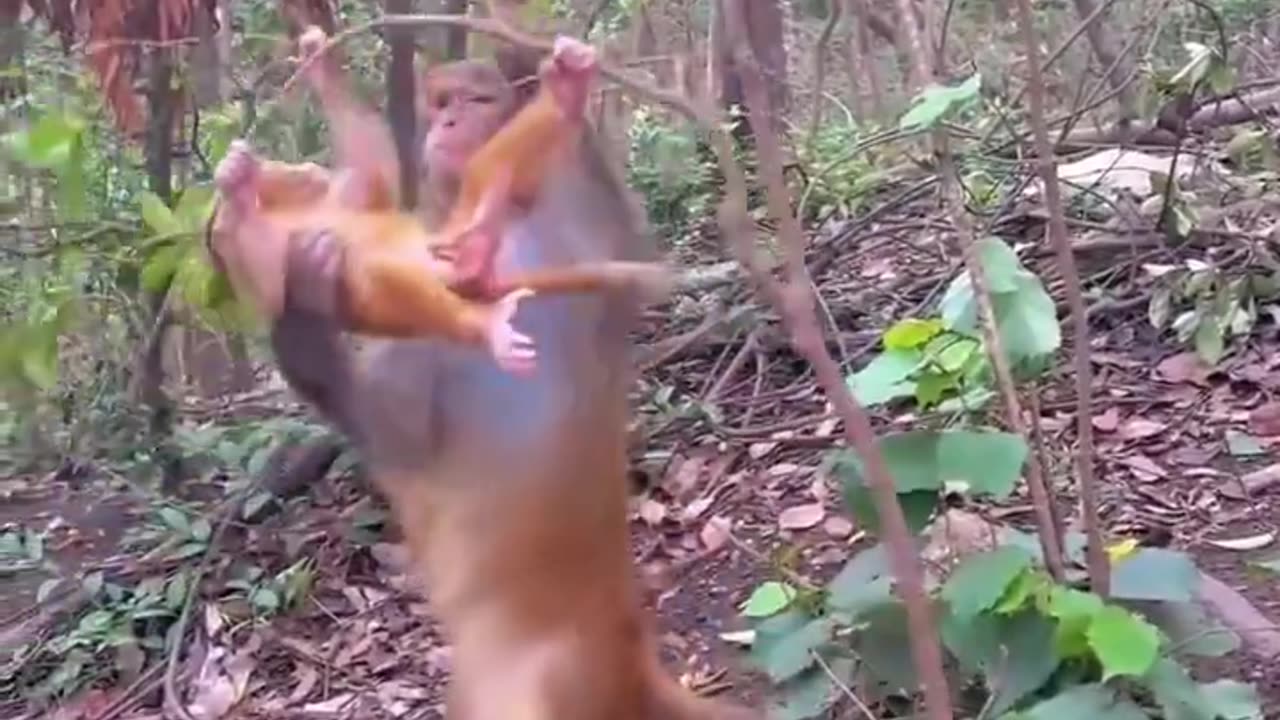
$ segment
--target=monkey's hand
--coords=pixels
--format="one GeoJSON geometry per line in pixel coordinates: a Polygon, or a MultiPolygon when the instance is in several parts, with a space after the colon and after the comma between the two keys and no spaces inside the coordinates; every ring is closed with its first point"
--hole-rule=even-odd
{"type": "Polygon", "coordinates": [[[224,212],[229,212],[233,215],[228,221],[236,224],[241,217],[255,209],[257,202],[257,194],[260,175],[260,162],[248,142],[242,139],[236,139],[231,142],[225,155],[216,168],[214,174],[214,183],[224,202],[224,212]]]}
{"type": "Polygon", "coordinates": [[[312,25],[305,29],[298,38],[300,61],[306,64],[304,72],[308,80],[318,89],[322,89],[330,79],[331,75],[326,66],[327,58],[320,56],[328,41],[328,37],[322,28],[312,25]]]}
{"type": "Polygon", "coordinates": [[[543,81],[567,119],[576,120],[583,118],[592,82],[598,70],[598,56],[594,47],[569,36],[557,36],[551,55],[542,68],[543,81]]]}
{"type": "Polygon", "coordinates": [[[527,375],[535,369],[536,352],[531,338],[519,332],[513,327],[512,322],[520,300],[533,295],[533,291],[526,289],[519,289],[505,295],[492,306],[486,333],[491,354],[499,367],[508,372],[520,375],[527,375]]]}

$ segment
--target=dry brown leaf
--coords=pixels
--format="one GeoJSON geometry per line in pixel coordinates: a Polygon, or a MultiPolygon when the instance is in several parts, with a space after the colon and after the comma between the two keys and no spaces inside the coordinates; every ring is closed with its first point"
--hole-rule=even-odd
{"type": "Polygon", "coordinates": [[[1189,351],[1169,356],[1160,362],[1156,368],[1157,376],[1166,381],[1174,383],[1181,383],[1204,384],[1213,369],[1206,365],[1195,352],[1189,351]]]}
{"type": "Polygon", "coordinates": [[[1123,438],[1129,440],[1145,439],[1156,435],[1164,431],[1168,426],[1164,423],[1141,418],[1132,418],[1123,424],[1119,430],[1119,435],[1123,438]]]}
{"type": "Polygon", "coordinates": [[[1167,477],[1167,473],[1163,468],[1148,457],[1144,455],[1133,455],[1121,459],[1120,462],[1127,466],[1137,474],[1140,478],[1148,481],[1167,477]]]}
{"type": "Polygon", "coordinates": [[[779,516],[779,526],[786,530],[803,530],[813,528],[823,520],[826,514],[825,505],[821,502],[793,506],[782,511],[779,516]]]}
{"type": "Polygon", "coordinates": [[[1101,413],[1094,416],[1091,421],[1094,428],[1100,432],[1112,432],[1116,430],[1119,424],[1120,415],[1118,408],[1111,406],[1101,413]]]}
{"type": "Polygon", "coordinates": [[[1252,433],[1262,436],[1273,436],[1280,435],[1280,402],[1270,402],[1262,405],[1250,412],[1248,418],[1249,427],[1252,433]]]}
{"type": "Polygon", "coordinates": [[[1207,543],[1219,548],[1236,551],[1247,551],[1260,549],[1273,543],[1275,539],[1275,532],[1268,532],[1239,538],[1217,539],[1206,539],[1207,543]]]}
{"type": "Polygon", "coordinates": [[[731,521],[727,518],[718,515],[712,517],[704,524],[699,536],[703,546],[709,551],[713,552],[719,549],[729,540],[731,529],[731,521]]]}
{"type": "Polygon", "coordinates": [[[830,536],[837,539],[844,539],[848,537],[852,534],[854,527],[852,521],[842,516],[834,515],[825,519],[823,523],[823,530],[830,536]]]}
{"type": "Polygon", "coordinates": [[[697,498],[684,507],[681,514],[682,519],[687,522],[697,519],[710,508],[715,499],[715,495],[706,495],[697,498]]]}
{"type": "Polygon", "coordinates": [[[751,458],[755,460],[759,460],[766,456],[780,445],[775,441],[759,442],[751,443],[748,448],[748,453],[751,458]]]}
{"type": "Polygon", "coordinates": [[[639,516],[650,526],[657,526],[667,517],[667,508],[665,504],[651,498],[645,498],[640,504],[638,511],[639,516]]]}

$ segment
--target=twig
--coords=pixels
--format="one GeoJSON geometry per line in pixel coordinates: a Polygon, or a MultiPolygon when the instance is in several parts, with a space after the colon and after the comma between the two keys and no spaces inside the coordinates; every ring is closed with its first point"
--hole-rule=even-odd
{"type": "Polygon", "coordinates": [[[1057,175],[1045,117],[1044,83],[1040,69],[1038,45],[1030,0],[1017,0],[1018,22],[1028,60],[1028,86],[1030,117],[1036,151],[1036,164],[1043,183],[1045,204],[1049,213],[1048,233],[1051,244],[1057,249],[1059,272],[1063,280],[1067,303],[1072,317],[1073,341],[1073,362],[1075,378],[1078,448],[1077,465],[1084,530],[1087,540],[1087,564],[1092,589],[1105,598],[1109,593],[1108,559],[1103,547],[1093,462],[1094,452],[1092,420],[1092,369],[1089,359],[1089,336],[1088,319],[1073,251],[1067,233],[1057,175]]]}

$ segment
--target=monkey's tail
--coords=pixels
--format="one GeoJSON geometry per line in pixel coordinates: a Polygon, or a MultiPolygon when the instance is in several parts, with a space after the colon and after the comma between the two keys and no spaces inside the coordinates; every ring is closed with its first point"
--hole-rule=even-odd
{"type": "Polygon", "coordinates": [[[501,279],[495,293],[502,296],[514,290],[526,288],[541,294],[585,293],[598,292],[621,292],[633,295],[643,304],[657,303],[667,298],[674,289],[674,278],[670,269],[660,263],[614,261],[604,261],[532,270],[501,279]]]}

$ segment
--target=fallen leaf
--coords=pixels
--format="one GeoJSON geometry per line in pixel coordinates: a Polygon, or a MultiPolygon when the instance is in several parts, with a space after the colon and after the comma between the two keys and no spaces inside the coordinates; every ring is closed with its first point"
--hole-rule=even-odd
{"type": "Polygon", "coordinates": [[[1100,432],[1112,432],[1116,430],[1119,424],[1120,417],[1118,408],[1113,406],[1108,408],[1103,412],[1094,416],[1091,421],[1094,428],[1100,432]]]}
{"type": "Polygon", "coordinates": [[[749,647],[753,645],[755,640],[756,634],[755,630],[747,629],[748,630],[732,631],[726,632],[719,634],[719,638],[728,643],[744,647],[749,647]]]}
{"type": "Polygon", "coordinates": [[[754,442],[748,448],[749,455],[752,459],[759,460],[767,455],[779,446],[779,442],[754,442]]]}
{"type": "Polygon", "coordinates": [[[1275,539],[1275,532],[1267,532],[1260,534],[1246,537],[1216,540],[1212,539],[1206,539],[1207,543],[1223,549],[1237,551],[1246,551],[1259,549],[1270,545],[1275,539]]]}
{"type": "Polygon", "coordinates": [[[1148,481],[1167,477],[1167,472],[1159,465],[1144,455],[1133,455],[1121,459],[1120,462],[1130,468],[1144,480],[1148,481]]]}
{"type": "Polygon", "coordinates": [[[830,437],[835,431],[840,423],[840,419],[836,417],[831,417],[819,423],[814,432],[815,437],[823,438],[830,437]]]}
{"type": "Polygon", "coordinates": [[[1213,369],[1206,365],[1195,352],[1189,351],[1169,356],[1161,361],[1156,368],[1157,376],[1169,382],[1176,383],[1183,383],[1204,384],[1213,369]]]}
{"type": "Polygon", "coordinates": [[[1280,402],[1268,402],[1249,412],[1248,421],[1250,430],[1258,435],[1265,436],[1280,435],[1280,402]]]}
{"type": "Polygon", "coordinates": [[[696,519],[708,510],[715,500],[715,495],[705,495],[692,501],[684,507],[681,513],[682,520],[691,521],[696,519]]]}
{"type": "Polygon", "coordinates": [[[640,505],[638,513],[641,518],[651,527],[659,525],[667,516],[667,507],[662,503],[651,498],[645,498],[640,505]]]}
{"type": "Polygon", "coordinates": [[[730,520],[722,516],[713,516],[704,525],[699,535],[702,544],[709,552],[714,552],[724,545],[730,539],[731,524],[730,520]]]}
{"type": "Polygon", "coordinates": [[[843,539],[849,537],[852,533],[854,528],[853,524],[849,519],[836,515],[827,518],[823,523],[823,530],[830,536],[837,539],[843,539]]]}
{"type": "Polygon", "coordinates": [[[1225,435],[1225,440],[1230,454],[1235,457],[1247,457],[1265,454],[1265,450],[1257,439],[1248,434],[1233,430],[1226,430],[1225,435]]]}
{"type": "Polygon", "coordinates": [[[1250,494],[1254,494],[1270,487],[1280,481],[1280,464],[1274,464],[1249,473],[1241,477],[1241,482],[1244,486],[1245,490],[1250,494]]]}
{"type": "Polygon", "coordinates": [[[319,680],[319,672],[309,663],[300,663],[297,668],[295,675],[298,681],[294,689],[289,695],[287,705],[296,706],[308,697],[319,680]]]}
{"type": "Polygon", "coordinates": [[[338,715],[355,701],[354,695],[347,693],[342,693],[323,701],[310,703],[302,707],[302,712],[307,714],[328,715],[338,715]]]}
{"type": "Polygon", "coordinates": [[[1142,418],[1133,418],[1126,422],[1120,429],[1119,435],[1123,438],[1129,440],[1145,439],[1156,435],[1164,431],[1168,427],[1165,423],[1149,420],[1142,418]]]}
{"type": "Polygon", "coordinates": [[[779,526],[786,530],[802,530],[811,528],[819,524],[824,519],[826,512],[824,503],[819,502],[809,504],[793,506],[782,511],[779,516],[779,526]]]}
{"type": "Polygon", "coordinates": [[[409,564],[408,550],[404,545],[396,543],[381,543],[376,543],[370,547],[370,553],[378,563],[392,573],[404,572],[409,564]]]}

